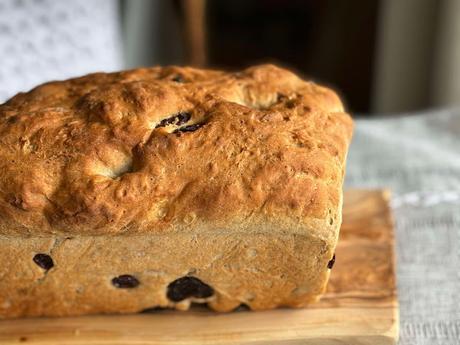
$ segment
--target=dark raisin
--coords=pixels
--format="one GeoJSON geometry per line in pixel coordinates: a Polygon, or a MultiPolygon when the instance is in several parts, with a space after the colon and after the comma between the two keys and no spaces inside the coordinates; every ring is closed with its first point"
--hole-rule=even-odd
{"type": "Polygon", "coordinates": [[[332,269],[334,265],[336,256],[335,257],[335,253],[332,258],[328,263],[327,267],[329,268],[327,269],[332,269]]]}
{"type": "Polygon", "coordinates": [[[176,74],[178,75],[175,75],[172,79],[172,81],[179,83],[184,83],[185,81],[182,75],[176,74]]]}
{"type": "Polygon", "coordinates": [[[202,298],[206,298],[210,297],[214,294],[214,290],[208,285],[203,282],[197,278],[189,276],[188,276],[177,279],[168,285],[167,292],[167,297],[174,302],[178,302],[190,297],[202,298]]]}
{"type": "Polygon", "coordinates": [[[164,127],[172,123],[171,120],[173,118],[169,118],[161,120],[159,124],[157,124],[155,128],[164,127]]]}
{"type": "Polygon", "coordinates": [[[112,283],[115,287],[120,288],[133,288],[138,287],[139,283],[138,279],[131,275],[121,275],[112,279],[112,283]]]}
{"type": "Polygon", "coordinates": [[[40,267],[46,270],[47,270],[51,269],[54,265],[53,259],[48,255],[46,254],[38,253],[40,254],[36,254],[33,258],[33,261],[40,267]]]}
{"type": "Polygon", "coordinates": [[[175,130],[173,133],[186,132],[192,132],[197,130],[203,126],[205,124],[201,123],[197,123],[192,125],[182,127],[175,130]]]}
{"type": "Polygon", "coordinates": [[[177,120],[176,125],[181,125],[189,121],[191,117],[191,114],[186,112],[182,113],[179,113],[177,116],[177,120]]]}
{"type": "Polygon", "coordinates": [[[164,127],[175,124],[176,125],[181,125],[189,121],[191,117],[191,113],[187,112],[181,112],[171,117],[161,120],[159,124],[155,128],[164,127]]]}

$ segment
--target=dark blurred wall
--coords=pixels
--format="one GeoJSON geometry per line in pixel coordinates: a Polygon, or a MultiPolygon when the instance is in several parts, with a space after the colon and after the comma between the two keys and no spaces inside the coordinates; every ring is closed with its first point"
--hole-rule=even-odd
{"type": "Polygon", "coordinates": [[[277,0],[258,1],[254,0],[235,0],[231,1],[213,0],[207,2],[206,28],[208,65],[233,69],[244,67],[252,64],[270,61],[295,69],[307,77],[336,88],[344,95],[349,109],[354,112],[369,112],[370,105],[377,17],[379,1],[359,0],[291,0],[287,1],[277,0]]]}
{"type": "Polygon", "coordinates": [[[186,44],[183,29],[182,18],[177,1],[149,0],[122,0],[121,3],[123,31],[124,35],[124,48],[125,68],[132,68],[142,66],[179,64],[187,64],[185,56],[185,48],[186,44]]]}

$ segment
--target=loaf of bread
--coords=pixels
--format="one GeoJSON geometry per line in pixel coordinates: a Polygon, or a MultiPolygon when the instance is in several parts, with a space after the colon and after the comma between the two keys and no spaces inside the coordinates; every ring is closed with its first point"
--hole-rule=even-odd
{"type": "Polygon", "coordinates": [[[341,220],[342,192],[346,155],[352,132],[352,121],[334,91],[300,79],[289,71],[270,65],[262,65],[234,73],[178,67],[146,68],[108,74],[100,73],[69,80],[43,84],[28,92],[19,94],[0,106],[0,318],[28,316],[56,316],[98,313],[133,313],[152,308],[188,309],[191,303],[205,303],[215,311],[230,311],[243,304],[256,311],[280,306],[301,307],[317,300],[325,289],[334,258],[341,220]]]}

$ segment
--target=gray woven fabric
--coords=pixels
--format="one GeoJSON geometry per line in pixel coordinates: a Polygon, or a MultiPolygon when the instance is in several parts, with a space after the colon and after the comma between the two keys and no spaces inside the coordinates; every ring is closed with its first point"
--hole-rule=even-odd
{"type": "Polygon", "coordinates": [[[52,79],[64,79],[100,70],[109,71],[122,68],[120,20],[119,21],[118,0],[75,0],[69,1],[47,0],[0,0],[0,103],[20,91],[26,91],[38,84],[52,79]]]}
{"type": "Polygon", "coordinates": [[[349,156],[346,183],[346,187],[375,188],[387,187],[393,191],[392,204],[396,222],[397,258],[397,273],[401,323],[400,345],[449,345],[460,344],[460,109],[454,110],[441,110],[395,118],[362,120],[357,121],[355,135],[349,156]]]}

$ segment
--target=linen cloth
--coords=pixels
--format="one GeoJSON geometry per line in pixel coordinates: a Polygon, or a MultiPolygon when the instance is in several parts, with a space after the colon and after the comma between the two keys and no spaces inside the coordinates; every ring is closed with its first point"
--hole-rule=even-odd
{"type": "Polygon", "coordinates": [[[400,345],[460,345],[460,108],[451,110],[438,110],[392,118],[357,120],[354,137],[349,154],[346,181],[346,187],[369,188],[389,188],[392,192],[392,207],[396,222],[397,262],[397,281],[400,306],[400,345]]]}
{"type": "Polygon", "coordinates": [[[26,91],[35,86],[46,81],[57,79],[65,79],[97,71],[110,71],[122,68],[120,16],[118,1],[114,0],[0,0],[0,103],[20,91],[26,91]]]}

